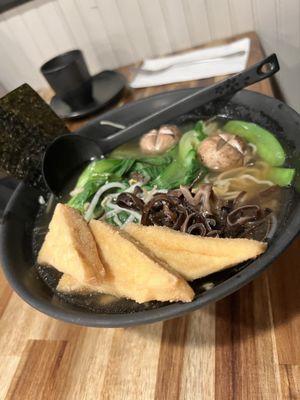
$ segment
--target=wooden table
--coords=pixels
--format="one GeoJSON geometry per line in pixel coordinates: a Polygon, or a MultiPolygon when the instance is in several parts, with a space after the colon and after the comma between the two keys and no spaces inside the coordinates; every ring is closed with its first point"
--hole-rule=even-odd
{"type": "MultiPolygon", "coordinates": [[[[300,344],[299,293],[300,271],[298,238],[271,267],[256,280],[225,299],[181,318],[151,325],[122,329],[101,329],[80,327],[54,320],[32,309],[11,291],[4,278],[0,274],[0,398],[15,400],[61,399],[66,400],[107,400],[173,400],[180,399],[193,400],[300,399],[300,344]]],[[[126,101],[143,97],[165,90],[198,86],[198,81],[138,90],[127,97],[126,101]]],[[[255,63],[263,54],[257,37],[251,32],[252,43],[249,64],[255,63]]],[[[251,89],[272,95],[273,91],[270,82],[265,81],[255,85],[251,89]]],[[[200,81],[202,86],[224,77],[200,81]]],[[[127,74],[129,70],[124,67],[123,72],[127,74]]],[[[72,129],[79,125],[71,124],[72,129]]]]}

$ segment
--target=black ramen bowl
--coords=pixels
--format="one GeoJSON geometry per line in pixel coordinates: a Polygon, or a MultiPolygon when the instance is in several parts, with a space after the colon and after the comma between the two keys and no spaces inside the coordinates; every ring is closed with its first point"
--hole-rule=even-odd
{"type": "MultiPolygon", "coordinates": [[[[226,296],[235,291],[253,279],[270,265],[281,252],[288,246],[298,233],[300,225],[300,207],[299,196],[296,190],[292,190],[288,202],[283,205],[284,216],[265,253],[255,260],[193,283],[196,294],[194,301],[190,303],[165,303],[153,302],[141,305],[125,300],[125,306],[115,309],[105,309],[100,313],[88,308],[82,308],[63,300],[51,291],[41,278],[34,266],[36,257],[35,228],[36,219],[42,207],[39,202],[40,193],[20,183],[6,207],[0,228],[0,245],[1,263],[8,281],[17,293],[28,303],[38,310],[55,318],[81,325],[99,327],[117,327],[151,323],[180,316],[226,296]],[[206,281],[214,282],[214,287],[205,291],[201,284],[206,281]]],[[[273,98],[249,91],[241,91],[229,99],[210,104],[187,115],[179,116],[177,123],[187,122],[196,118],[217,115],[254,122],[275,133],[289,154],[288,162],[297,168],[297,159],[299,165],[300,143],[300,116],[285,104],[273,98]]],[[[159,94],[136,102],[106,113],[88,123],[76,133],[93,138],[107,136],[115,132],[114,128],[105,128],[100,126],[100,120],[109,120],[125,125],[129,125],[193,92],[196,89],[186,89],[159,94]]],[[[130,137],[124,137],[124,142],[128,141],[130,137]]]]}

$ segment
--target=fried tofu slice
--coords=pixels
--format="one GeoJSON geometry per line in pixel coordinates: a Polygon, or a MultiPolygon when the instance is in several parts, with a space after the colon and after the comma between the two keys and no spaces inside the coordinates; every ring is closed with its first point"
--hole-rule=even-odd
{"type": "Polygon", "coordinates": [[[37,262],[42,265],[51,265],[61,272],[68,274],[84,284],[97,285],[102,281],[105,274],[104,267],[100,259],[94,238],[85,220],[75,209],[63,204],[58,204],[55,209],[52,219],[49,226],[49,230],[46,236],[43,244],[39,252],[37,262]]]}
{"type": "Polygon", "coordinates": [[[179,232],[165,227],[153,226],[145,226],[131,223],[125,226],[124,229],[130,235],[152,251],[155,255],[166,262],[172,268],[185,278],[190,281],[233,266],[247,260],[255,258],[261,254],[266,250],[267,244],[253,240],[236,238],[219,238],[201,237],[179,232]]]}
{"type": "Polygon", "coordinates": [[[113,280],[105,280],[100,284],[96,286],[82,283],[69,274],[64,273],[61,277],[56,288],[57,291],[67,294],[78,294],[85,295],[93,293],[99,293],[108,294],[112,295],[116,297],[121,297],[117,290],[113,280]]]}
{"type": "Polygon", "coordinates": [[[95,286],[91,285],[84,284],[80,282],[71,276],[71,275],[64,273],[61,277],[56,288],[57,291],[64,293],[71,293],[86,294],[93,293],[93,292],[97,293],[97,290],[95,286]]]}
{"type": "MultiPolygon", "coordinates": [[[[187,282],[179,275],[170,271],[164,262],[159,260],[140,244],[126,234],[126,232],[121,232],[110,225],[100,221],[92,220],[89,225],[96,241],[100,257],[104,265],[106,273],[104,280],[96,289],[101,293],[105,293],[134,300],[139,303],[155,300],[162,301],[176,301],[191,302],[194,296],[194,292],[187,282]]],[[[58,288],[62,286],[61,283],[58,288]]]]}

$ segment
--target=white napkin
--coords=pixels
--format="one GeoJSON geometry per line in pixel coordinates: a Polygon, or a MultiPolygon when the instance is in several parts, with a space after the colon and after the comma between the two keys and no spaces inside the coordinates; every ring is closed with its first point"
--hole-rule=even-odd
{"type": "Polygon", "coordinates": [[[226,45],[207,48],[200,50],[191,51],[180,55],[170,56],[162,58],[145,60],[141,67],[143,68],[156,69],[173,63],[185,61],[194,61],[194,63],[181,65],[176,65],[164,71],[148,74],[141,71],[136,75],[130,85],[134,88],[148,87],[172,83],[213,77],[235,73],[242,71],[246,66],[249,54],[250,46],[250,38],[245,38],[226,45]],[[205,62],[198,61],[216,58],[241,51],[245,51],[244,54],[228,58],[205,62]]]}

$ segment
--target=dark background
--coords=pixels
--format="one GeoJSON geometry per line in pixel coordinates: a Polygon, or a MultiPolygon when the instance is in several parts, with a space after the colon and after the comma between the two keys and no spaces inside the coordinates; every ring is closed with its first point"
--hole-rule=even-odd
{"type": "Polygon", "coordinates": [[[8,10],[19,5],[26,3],[33,0],[0,0],[0,13],[8,10]]]}

